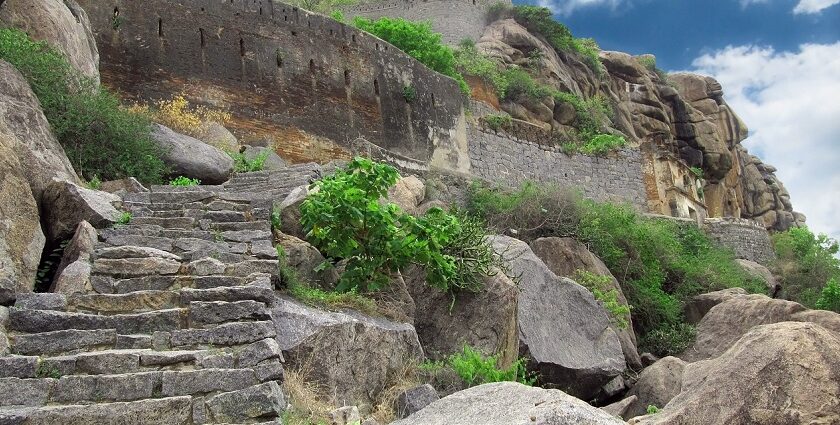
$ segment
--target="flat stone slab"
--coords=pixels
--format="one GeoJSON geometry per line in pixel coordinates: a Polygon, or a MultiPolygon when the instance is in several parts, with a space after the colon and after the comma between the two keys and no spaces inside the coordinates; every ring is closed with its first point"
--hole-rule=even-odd
{"type": "Polygon", "coordinates": [[[99,347],[113,347],[117,338],[117,332],[113,329],[105,329],[103,330],[65,330],[32,334],[17,335],[12,337],[12,351],[18,354],[29,355],[40,355],[69,352],[81,349],[91,349],[99,347]]]}
{"type": "Polygon", "coordinates": [[[171,346],[178,347],[208,345],[220,345],[225,346],[246,344],[266,338],[274,337],[276,333],[272,322],[268,321],[260,322],[236,323],[228,323],[207,329],[187,329],[174,331],[171,336],[171,346]]]}

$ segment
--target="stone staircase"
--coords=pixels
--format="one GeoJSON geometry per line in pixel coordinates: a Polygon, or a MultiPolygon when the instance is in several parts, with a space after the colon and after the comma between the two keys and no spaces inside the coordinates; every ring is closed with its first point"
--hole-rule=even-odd
{"type": "Polygon", "coordinates": [[[283,377],[282,358],[270,313],[277,262],[269,217],[273,200],[282,200],[291,190],[320,176],[318,165],[302,165],[279,171],[238,174],[223,186],[170,187],[157,185],[148,192],[124,196],[124,207],[133,214],[129,223],[100,231],[91,266],[91,293],[69,295],[45,293],[23,295],[8,310],[7,330],[11,354],[0,357],[0,424],[193,424],[216,423],[278,423],[287,403],[280,387],[283,377]]]}

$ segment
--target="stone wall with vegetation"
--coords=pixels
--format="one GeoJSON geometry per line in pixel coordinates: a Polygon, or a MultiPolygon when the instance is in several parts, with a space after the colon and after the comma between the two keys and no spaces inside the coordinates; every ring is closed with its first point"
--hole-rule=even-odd
{"type": "Polygon", "coordinates": [[[770,236],[767,230],[759,224],[751,220],[740,219],[706,219],[704,223],[704,231],[712,238],[722,245],[733,250],[737,258],[746,259],[767,265],[776,258],[770,236]]]}

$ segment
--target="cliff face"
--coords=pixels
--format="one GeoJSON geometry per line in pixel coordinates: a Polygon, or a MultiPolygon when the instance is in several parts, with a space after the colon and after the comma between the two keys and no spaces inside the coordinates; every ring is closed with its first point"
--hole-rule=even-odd
{"type": "MultiPolygon", "coordinates": [[[[631,144],[650,147],[656,145],[660,151],[670,152],[683,167],[696,167],[703,170],[704,186],[699,201],[705,204],[709,216],[757,219],[769,229],[784,230],[804,223],[805,216],[793,211],[788,192],[775,176],[775,168],[763,163],[740,144],[748,135],[747,127],[725,101],[721,85],[711,77],[685,73],[666,75],[652,67],[646,67],[640,59],[625,53],[604,51],[599,55],[606,71],[600,76],[574,55],[556,51],[539,35],[532,33],[511,18],[490,23],[476,45],[479,51],[499,60],[506,66],[527,68],[539,82],[587,99],[598,94],[610,100],[614,114],[610,131],[623,134],[631,144]]],[[[569,131],[573,118],[568,105],[548,99],[543,101],[500,102],[500,108],[514,117],[544,128],[559,131],[569,131]]]]}

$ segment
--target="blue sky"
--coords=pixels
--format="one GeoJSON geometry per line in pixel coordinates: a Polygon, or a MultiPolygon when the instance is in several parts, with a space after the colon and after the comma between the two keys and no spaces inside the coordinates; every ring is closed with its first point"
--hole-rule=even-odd
{"type": "Polygon", "coordinates": [[[514,2],[537,4],[551,8],[557,19],[567,25],[577,37],[594,37],[604,50],[617,50],[635,54],[650,53],[656,55],[659,67],[668,71],[685,70],[713,76],[723,85],[726,100],[750,128],[750,137],[742,143],[754,154],[778,168],[777,174],[791,193],[794,208],[806,214],[810,229],[840,239],[840,0],[537,0],[525,2],[514,2]]]}

